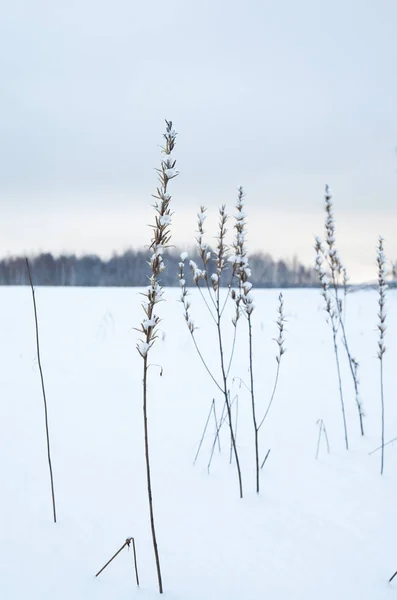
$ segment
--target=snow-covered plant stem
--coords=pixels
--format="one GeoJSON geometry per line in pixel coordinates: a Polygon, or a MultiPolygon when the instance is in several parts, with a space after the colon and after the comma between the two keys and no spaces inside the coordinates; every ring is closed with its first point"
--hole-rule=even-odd
{"type": "Polygon", "coordinates": [[[340,291],[339,276],[343,277],[344,302],[346,303],[348,276],[346,268],[342,264],[340,256],[336,249],[335,224],[333,209],[332,195],[328,185],[325,188],[325,209],[326,215],[325,226],[327,251],[324,255],[329,267],[336,311],[337,316],[341,330],[343,345],[345,349],[353,382],[355,391],[355,399],[359,417],[359,422],[361,435],[364,435],[364,430],[363,419],[364,415],[362,403],[359,391],[359,387],[358,370],[359,364],[350,352],[346,331],[345,322],[346,307],[341,300],[339,292],[340,291]]]}
{"type": "Polygon", "coordinates": [[[254,305],[251,289],[253,285],[248,281],[251,274],[249,266],[248,254],[245,241],[246,235],[246,215],[244,209],[244,192],[242,186],[238,190],[238,194],[236,206],[235,224],[236,238],[233,246],[234,250],[234,254],[231,258],[234,266],[238,284],[238,292],[233,292],[232,296],[236,304],[236,316],[234,322],[235,328],[238,320],[241,306],[243,313],[247,320],[248,324],[249,360],[250,382],[249,390],[251,398],[251,406],[254,435],[255,462],[256,484],[256,492],[259,493],[260,487],[259,442],[259,430],[256,411],[254,384],[253,349],[253,339],[252,316],[254,305]]]}
{"type": "Polygon", "coordinates": [[[278,364],[275,384],[268,408],[262,420],[258,425],[254,385],[253,335],[252,317],[254,309],[252,290],[252,285],[249,280],[251,273],[246,245],[246,214],[244,208],[244,192],[242,186],[238,190],[238,196],[236,206],[235,222],[236,237],[233,245],[234,253],[229,259],[233,265],[239,288],[231,293],[236,305],[236,315],[234,321],[235,327],[241,312],[246,317],[248,325],[248,342],[250,383],[247,387],[251,397],[251,407],[254,436],[256,487],[256,492],[259,493],[260,489],[259,435],[259,430],[267,415],[274,398],[278,380],[281,358],[285,351],[284,346],[284,329],[283,296],[279,294],[279,304],[277,325],[279,329],[279,335],[276,341],[279,348],[277,359],[278,364]]]}
{"type": "Polygon", "coordinates": [[[30,267],[28,259],[26,257],[26,263],[30,285],[32,293],[35,323],[37,357],[40,375],[43,399],[46,437],[47,457],[49,470],[51,491],[53,515],[54,524],[57,522],[56,512],[54,484],[52,467],[50,442],[47,401],[46,396],[43,372],[41,362],[39,338],[39,332],[37,310],[35,296],[35,294],[30,267]]]}
{"type": "Polygon", "coordinates": [[[333,299],[330,293],[329,284],[329,280],[324,268],[324,257],[325,251],[319,238],[316,238],[315,248],[316,252],[316,258],[315,267],[318,275],[322,290],[322,295],[324,299],[326,312],[328,313],[329,321],[332,330],[334,351],[336,363],[342,414],[346,449],[349,449],[347,426],[344,402],[341,376],[337,338],[339,318],[337,310],[334,305],[333,299]]]}
{"type": "Polygon", "coordinates": [[[175,145],[176,135],[171,122],[166,121],[166,130],[163,136],[165,141],[162,150],[164,156],[161,161],[160,169],[158,169],[159,185],[157,192],[154,196],[155,222],[153,229],[153,235],[150,247],[151,255],[148,262],[151,272],[149,279],[149,285],[144,295],[145,299],[142,305],[145,316],[139,329],[144,337],[137,342],[137,349],[143,360],[143,409],[145,453],[148,497],[152,538],[155,557],[158,581],[159,593],[163,594],[163,588],[161,571],[154,519],[148,433],[147,396],[148,355],[157,337],[157,326],[160,320],[155,313],[155,307],[161,301],[163,294],[163,289],[159,282],[159,276],[165,268],[162,255],[170,240],[171,236],[169,226],[171,222],[171,214],[170,205],[171,197],[168,191],[168,182],[179,174],[175,168],[176,162],[171,154],[175,145]]]}
{"type": "Polygon", "coordinates": [[[386,278],[387,274],[386,263],[386,258],[384,252],[384,239],[380,236],[378,240],[377,265],[378,265],[378,289],[379,297],[378,302],[379,306],[378,317],[379,321],[377,326],[379,334],[378,343],[378,358],[380,362],[380,384],[381,406],[381,474],[383,474],[384,466],[384,448],[385,444],[384,440],[385,424],[384,397],[383,374],[383,357],[386,351],[385,341],[386,329],[386,293],[387,287],[386,278]]]}
{"type": "MultiPolygon", "coordinates": [[[[179,266],[179,279],[181,290],[181,299],[184,309],[184,315],[186,323],[200,358],[206,370],[217,387],[223,395],[227,414],[233,452],[235,459],[238,478],[240,499],[243,497],[242,475],[233,426],[228,379],[229,369],[233,351],[228,362],[226,358],[222,330],[222,317],[227,298],[222,304],[220,295],[221,283],[226,267],[228,247],[225,240],[227,231],[226,226],[228,219],[226,208],[223,204],[219,210],[219,224],[216,247],[213,252],[209,251],[208,247],[204,242],[204,235],[205,207],[201,206],[198,216],[198,235],[196,239],[203,269],[199,269],[196,263],[191,260],[190,265],[194,284],[199,290],[216,328],[220,363],[220,381],[216,378],[209,368],[200,350],[195,337],[195,325],[190,315],[190,303],[187,297],[188,295],[184,271],[184,264],[187,258],[187,254],[183,252],[179,266]],[[215,272],[209,280],[207,269],[211,260],[215,268],[215,272]],[[209,301],[206,300],[200,285],[202,279],[208,292],[209,301]]],[[[234,274],[234,267],[231,273],[234,274]]]]}
{"type": "Polygon", "coordinates": [[[218,240],[216,248],[214,260],[216,268],[216,279],[213,277],[213,285],[215,293],[216,319],[216,323],[218,338],[223,393],[227,412],[232,446],[235,459],[238,476],[240,498],[243,497],[242,477],[234,430],[233,425],[228,382],[227,377],[227,368],[224,353],[224,346],[221,325],[223,308],[220,301],[220,288],[221,278],[225,268],[227,249],[225,241],[226,229],[226,225],[228,218],[225,206],[221,206],[220,212],[218,240]]]}

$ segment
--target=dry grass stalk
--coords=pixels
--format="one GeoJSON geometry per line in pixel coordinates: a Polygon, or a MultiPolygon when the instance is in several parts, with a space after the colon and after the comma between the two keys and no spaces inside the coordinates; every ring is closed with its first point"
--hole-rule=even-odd
{"type": "Polygon", "coordinates": [[[266,454],[264,460],[263,460],[261,465],[260,467],[261,471],[264,466],[268,458],[271,451],[271,449],[269,449],[266,454]]]}
{"type": "Polygon", "coordinates": [[[136,552],[135,541],[133,537],[131,537],[126,539],[126,540],[123,544],[117,551],[101,569],[96,573],[95,577],[98,577],[106,568],[120,553],[125,547],[129,548],[131,544],[133,548],[134,566],[137,586],[139,586],[139,577],[138,572],[136,552]]]}
{"type": "Polygon", "coordinates": [[[282,357],[286,351],[284,344],[285,344],[285,339],[284,335],[285,329],[285,323],[286,321],[284,313],[284,304],[283,295],[281,292],[278,297],[278,315],[276,323],[279,332],[277,338],[274,338],[274,340],[277,344],[278,348],[278,352],[276,356],[277,366],[276,374],[272,392],[268,406],[262,419],[259,424],[258,429],[261,428],[268,415],[274,400],[279,378],[280,368],[282,357]]]}
{"type": "MultiPolygon", "coordinates": [[[[219,452],[221,451],[220,446],[220,431],[227,418],[227,414],[225,414],[225,410],[226,404],[224,403],[220,418],[218,421],[218,424],[215,435],[212,445],[209,460],[207,466],[207,471],[209,475],[216,444],[218,443],[219,452]]],[[[230,402],[230,408],[233,408],[234,404],[238,399],[237,394],[230,402]]]]}
{"type": "MultiPolygon", "coordinates": [[[[196,327],[191,317],[184,268],[187,254],[183,252],[179,266],[179,281],[181,289],[181,300],[184,310],[184,318],[199,356],[207,372],[217,387],[223,395],[226,409],[233,452],[237,470],[240,498],[243,497],[242,477],[232,418],[228,378],[234,347],[233,345],[229,361],[226,360],[222,328],[222,317],[231,288],[231,280],[225,300],[221,299],[220,291],[227,269],[228,247],[226,240],[228,216],[225,205],[221,205],[219,212],[218,233],[216,237],[216,248],[211,252],[204,240],[204,224],[206,217],[206,208],[201,206],[197,218],[197,235],[196,240],[202,264],[202,269],[191,259],[189,263],[194,284],[199,290],[216,328],[220,363],[220,382],[214,375],[209,368],[196,340],[195,333],[196,327]],[[208,269],[210,261],[215,271],[209,278],[208,269]],[[202,281],[209,301],[205,297],[202,287],[202,281]]],[[[234,275],[234,266],[231,270],[231,278],[234,275]]]]}
{"type": "Polygon", "coordinates": [[[284,342],[284,331],[283,296],[279,294],[279,313],[277,323],[279,330],[279,335],[276,341],[279,347],[277,359],[278,364],[275,383],[269,405],[265,415],[259,425],[257,417],[254,384],[253,337],[253,330],[252,317],[254,309],[252,290],[252,284],[249,280],[251,272],[246,244],[246,228],[245,195],[242,187],[239,187],[236,207],[235,222],[236,237],[233,245],[234,253],[229,259],[233,266],[239,289],[232,291],[232,297],[235,301],[236,311],[233,321],[235,330],[240,314],[245,315],[248,325],[249,360],[250,383],[248,387],[243,381],[251,396],[251,409],[254,433],[255,464],[256,482],[256,492],[259,493],[260,489],[259,439],[259,430],[267,415],[274,398],[278,380],[281,357],[285,353],[284,342]]]}
{"type": "Polygon", "coordinates": [[[346,449],[349,449],[347,426],[341,377],[338,346],[337,342],[338,326],[339,322],[338,313],[330,293],[330,287],[329,280],[324,267],[324,259],[325,251],[319,238],[316,238],[315,248],[316,252],[316,258],[315,267],[318,275],[322,290],[322,294],[325,304],[325,309],[328,315],[328,321],[331,326],[333,339],[333,343],[336,363],[340,398],[343,422],[345,442],[346,449]]]}
{"type": "MultiPolygon", "coordinates": [[[[206,433],[209,423],[212,414],[214,416],[216,431],[218,434],[218,422],[216,414],[215,399],[213,399],[211,403],[211,406],[207,419],[199,444],[193,463],[194,464],[196,464],[206,433]]],[[[219,440],[218,441],[218,444],[219,452],[221,451],[220,444],[219,436],[217,434],[215,439],[219,440]]]]}
{"type": "Polygon", "coordinates": [[[46,436],[47,457],[49,469],[52,501],[53,517],[54,523],[57,522],[55,498],[54,482],[53,475],[51,455],[50,441],[47,403],[41,359],[39,337],[39,329],[35,294],[29,262],[26,257],[26,263],[30,285],[32,293],[33,304],[34,310],[35,324],[36,340],[37,356],[40,375],[42,391],[44,407],[45,426],[46,436]]]}
{"type": "Polygon", "coordinates": [[[383,357],[386,351],[385,341],[386,329],[386,293],[387,287],[386,279],[387,275],[386,262],[386,258],[384,252],[384,239],[379,235],[377,257],[378,273],[378,292],[379,296],[378,301],[379,306],[378,317],[379,321],[377,326],[379,334],[378,343],[378,351],[377,356],[380,362],[380,384],[381,406],[381,473],[382,475],[384,470],[385,424],[384,395],[383,374],[383,357]]]}
{"type": "Polygon", "coordinates": [[[229,258],[233,265],[238,284],[238,290],[232,292],[232,297],[235,301],[236,309],[235,317],[233,323],[236,332],[236,329],[241,310],[247,320],[248,324],[249,352],[249,361],[250,383],[249,390],[251,398],[251,408],[254,433],[255,464],[256,482],[256,492],[259,493],[260,486],[259,475],[260,468],[259,463],[259,429],[257,421],[254,386],[253,353],[253,341],[252,314],[254,310],[254,305],[252,293],[252,285],[249,279],[251,273],[246,245],[246,214],[244,209],[245,201],[245,196],[242,186],[238,190],[238,194],[236,206],[235,222],[236,237],[233,245],[234,255],[229,258]]]}
{"type": "Polygon", "coordinates": [[[168,191],[168,183],[178,175],[175,168],[176,162],[172,155],[176,139],[176,134],[171,122],[166,121],[166,130],[163,136],[164,142],[162,149],[163,156],[160,169],[157,169],[159,181],[157,192],[154,196],[155,223],[152,227],[153,235],[150,247],[151,255],[148,263],[150,267],[151,273],[147,290],[144,294],[145,298],[142,304],[145,315],[139,330],[143,335],[143,339],[138,340],[137,349],[143,360],[143,408],[146,468],[151,531],[156,564],[159,592],[163,594],[163,588],[153,509],[152,491],[148,434],[147,401],[148,354],[157,338],[157,327],[160,320],[155,313],[155,307],[162,300],[163,289],[159,282],[159,278],[165,267],[163,260],[163,252],[169,245],[171,236],[169,228],[172,214],[170,207],[171,196],[168,191]]]}
{"type": "Polygon", "coordinates": [[[389,582],[390,584],[395,577],[396,577],[397,573],[397,571],[390,577],[389,582]]]}
{"type": "Polygon", "coordinates": [[[332,195],[328,186],[325,187],[325,202],[326,220],[325,224],[327,252],[325,254],[325,259],[327,260],[331,276],[331,281],[337,313],[341,330],[342,340],[346,353],[355,391],[355,399],[358,412],[361,435],[364,435],[364,430],[363,419],[364,415],[362,403],[359,391],[359,387],[358,370],[359,364],[350,352],[345,325],[346,305],[347,287],[349,278],[346,269],[343,265],[339,254],[336,249],[335,224],[333,209],[332,195]],[[340,285],[340,277],[342,277],[344,294],[344,302],[340,297],[339,291],[340,285]]]}
{"type": "Polygon", "coordinates": [[[330,448],[329,441],[326,428],[323,419],[320,419],[316,422],[319,426],[319,433],[317,445],[316,456],[316,460],[318,459],[321,437],[323,435],[325,439],[327,448],[327,452],[329,455],[330,451],[330,448]]]}

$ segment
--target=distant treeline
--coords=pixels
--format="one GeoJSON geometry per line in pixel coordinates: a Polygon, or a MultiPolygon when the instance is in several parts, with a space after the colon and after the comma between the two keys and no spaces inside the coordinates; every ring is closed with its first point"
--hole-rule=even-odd
{"type": "MultiPolygon", "coordinates": [[[[87,255],[80,257],[72,255],[62,255],[56,258],[50,253],[45,253],[29,258],[33,278],[35,285],[52,286],[146,286],[148,279],[148,252],[129,250],[122,254],[113,256],[109,260],[105,260],[95,255],[87,255]]],[[[269,254],[261,253],[255,253],[250,256],[250,265],[252,273],[251,282],[257,287],[301,287],[317,285],[316,275],[313,269],[304,267],[295,257],[292,261],[274,260],[269,254]]],[[[25,257],[9,257],[0,260],[0,285],[28,285],[28,278],[25,257]]],[[[178,274],[179,253],[175,251],[165,253],[164,259],[167,268],[162,275],[162,283],[166,286],[178,286],[178,274]]],[[[200,266],[200,259],[192,254],[191,258],[200,266]]],[[[190,273],[186,273],[186,282],[191,283],[190,273]]],[[[188,270],[188,260],[185,268],[188,270]]]]}

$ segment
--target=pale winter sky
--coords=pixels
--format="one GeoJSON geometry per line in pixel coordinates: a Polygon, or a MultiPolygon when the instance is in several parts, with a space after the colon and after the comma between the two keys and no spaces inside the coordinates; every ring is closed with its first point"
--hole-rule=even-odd
{"type": "Polygon", "coordinates": [[[174,244],[191,245],[198,204],[206,204],[212,217],[223,201],[232,207],[238,185],[246,187],[250,249],[270,251],[275,257],[291,257],[295,252],[306,265],[313,261],[313,235],[323,231],[323,184],[328,183],[333,189],[340,250],[354,281],[374,278],[376,237],[383,233],[389,258],[397,259],[397,6],[396,0],[244,0],[146,0],[142,2],[131,0],[15,0],[3,4],[0,25],[1,92],[0,97],[0,255],[30,251],[96,252],[104,255],[147,244],[150,233],[146,225],[151,221],[150,194],[154,191],[164,117],[173,120],[179,134],[176,154],[180,176],[173,182],[174,244]]]}

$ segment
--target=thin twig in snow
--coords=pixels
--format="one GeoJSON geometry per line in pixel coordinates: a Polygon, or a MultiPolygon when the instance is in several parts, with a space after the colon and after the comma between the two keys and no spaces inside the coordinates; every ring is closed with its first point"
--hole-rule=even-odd
{"type": "Polygon", "coordinates": [[[48,417],[48,412],[46,396],[42,366],[41,361],[39,338],[39,329],[34,287],[28,258],[26,258],[26,263],[30,285],[32,293],[33,304],[34,310],[35,324],[36,338],[37,356],[40,375],[44,407],[45,425],[46,435],[47,455],[50,477],[51,491],[54,524],[57,522],[56,512],[55,497],[53,474],[51,456],[50,441],[48,417]]]}

